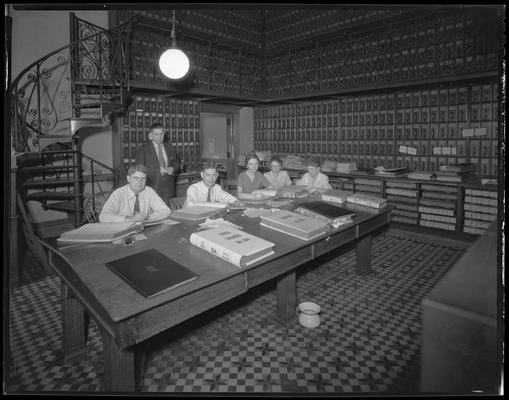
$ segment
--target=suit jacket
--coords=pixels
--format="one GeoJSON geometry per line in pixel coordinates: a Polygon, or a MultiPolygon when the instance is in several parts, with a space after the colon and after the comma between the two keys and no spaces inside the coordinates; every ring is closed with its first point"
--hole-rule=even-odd
{"type": "MultiPolygon", "coordinates": [[[[136,154],[136,164],[141,164],[146,166],[148,170],[147,179],[147,185],[156,189],[161,178],[159,161],[157,155],[153,142],[151,140],[147,141],[138,148],[136,154]]],[[[174,168],[174,172],[171,178],[173,180],[179,169],[179,161],[175,149],[168,142],[164,142],[163,145],[168,161],[168,166],[172,166],[174,168]]]]}

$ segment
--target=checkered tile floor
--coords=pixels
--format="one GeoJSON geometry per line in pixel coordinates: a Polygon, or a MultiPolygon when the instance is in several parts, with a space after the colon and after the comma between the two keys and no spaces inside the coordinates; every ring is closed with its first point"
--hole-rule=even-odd
{"type": "MultiPolygon", "coordinates": [[[[321,393],[411,393],[418,390],[418,364],[420,348],[421,300],[436,284],[448,269],[464,253],[465,245],[428,239],[392,229],[374,237],[372,265],[375,272],[367,277],[355,274],[355,250],[353,246],[327,259],[321,259],[300,268],[297,274],[297,301],[314,301],[322,307],[321,324],[315,329],[303,328],[296,320],[286,328],[270,319],[275,312],[276,295],[274,282],[262,285],[243,296],[227,303],[155,337],[145,344],[146,357],[139,388],[139,392],[150,392],[321,393]]],[[[60,322],[60,283],[57,277],[47,277],[37,282],[20,287],[12,293],[10,307],[11,359],[7,392],[100,392],[103,371],[101,338],[94,320],[89,324],[87,358],[73,363],[64,363],[61,345],[62,337],[60,322]]]]}

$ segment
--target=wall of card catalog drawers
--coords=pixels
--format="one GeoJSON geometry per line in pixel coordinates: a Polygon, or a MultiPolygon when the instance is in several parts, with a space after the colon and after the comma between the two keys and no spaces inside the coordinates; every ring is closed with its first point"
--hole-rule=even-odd
{"type": "Polygon", "coordinates": [[[270,38],[280,30],[284,34],[279,40],[288,45],[287,49],[281,48],[277,51],[268,49],[266,95],[274,98],[316,93],[323,91],[384,85],[392,83],[451,77],[463,74],[474,74],[487,71],[497,71],[501,40],[503,36],[502,19],[495,8],[445,7],[432,9],[409,7],[391,7],[383,11],[370,13],[370,7],[364,10],[365,18],[348,14],[359,10],[342,10],[338,13],[348,16],[347,20],[328,21],[326,12],[315,16],[311,13],[297,13],[290,11],[279,17],[285,24],[271,28],[266,34],[268,43],[272,43],[270,38]],[[295,43],[296,37],[316,35],[326,26],[334,27],[338,36],[333,38],[320,37],[302,42],[299,47],[295,43]],[[321,19],[326,18],[321,28],[309,29],[321,19]],[[295,38],[287,36],[285,32],[294,32],[295,38]],[[397,13],[399,20],[390,16],[397,13]]]}
{"type": "Polygon", "coordinates": [[[122,130],[123,161],[125,172],[135,160],[136,150],[144,141],[148,140],[149,127],[154,123],[162,123],[165,131],[171,144],[175,146],[178,156],[181,160],[181,166],[190,171],[198,169],[201,158],[201,153],[199,135],[201,105],[199,101],[174,99],[151,95],[135,95],[132,104],[129,109],[128,115],[122,118],[121,130],[122,130]]]}
{"type": "Polygon", "coordinates": [[[411,90],[395,90],[381,94],[344,96],[329,100],[300,102],[295,104],[261,106],[254,110],[254,149],[262,151],[269,150],[280,156],[293,154],[304,157],[314,156],[321,159],[345,162],[356,162],[358,168],[373,168],[381,165],[387,168],[405,167],[411,170],[438,170],[440,165],[470,162],[476,164],[478,176],[496,175],[498,171],[498,85],[494,83],[477,84],[473,83],[411,90]]]}

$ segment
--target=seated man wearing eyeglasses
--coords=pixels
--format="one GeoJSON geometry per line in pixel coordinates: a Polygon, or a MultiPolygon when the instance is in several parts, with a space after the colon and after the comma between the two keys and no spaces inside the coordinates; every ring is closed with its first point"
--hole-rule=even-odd
{"type": "Polygon", "coordinates": [[[167,218],[171,213],[170,209],[153,189],[146,185],[147,169],[144,165],[137,164],[128,168],[127,184],[113,191],[104,205],[99,216],[99,222],[125,222],[129,221],[138,222],[159,220],[167,218]]]}

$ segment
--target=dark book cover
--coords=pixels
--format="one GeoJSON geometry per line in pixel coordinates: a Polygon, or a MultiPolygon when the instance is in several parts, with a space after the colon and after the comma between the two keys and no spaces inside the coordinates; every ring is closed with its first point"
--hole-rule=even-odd
{"type": "Polygon", "coordinates": [[[304,208],[331,219],[335,219],[341,217],[353,216],[357,215],[353,212],[344,208],[322,201],[310,201],[312,202],[307,202],[300,204],[300,207],[304,208]]]}
{"type": "Polygon", "coordinates": [[[193,280],[199,276],[195,273],[154,249],[150,249],[139,253],[112,261],[106,264],[109,268],[145,297],[150,298],[193,280]]]}

